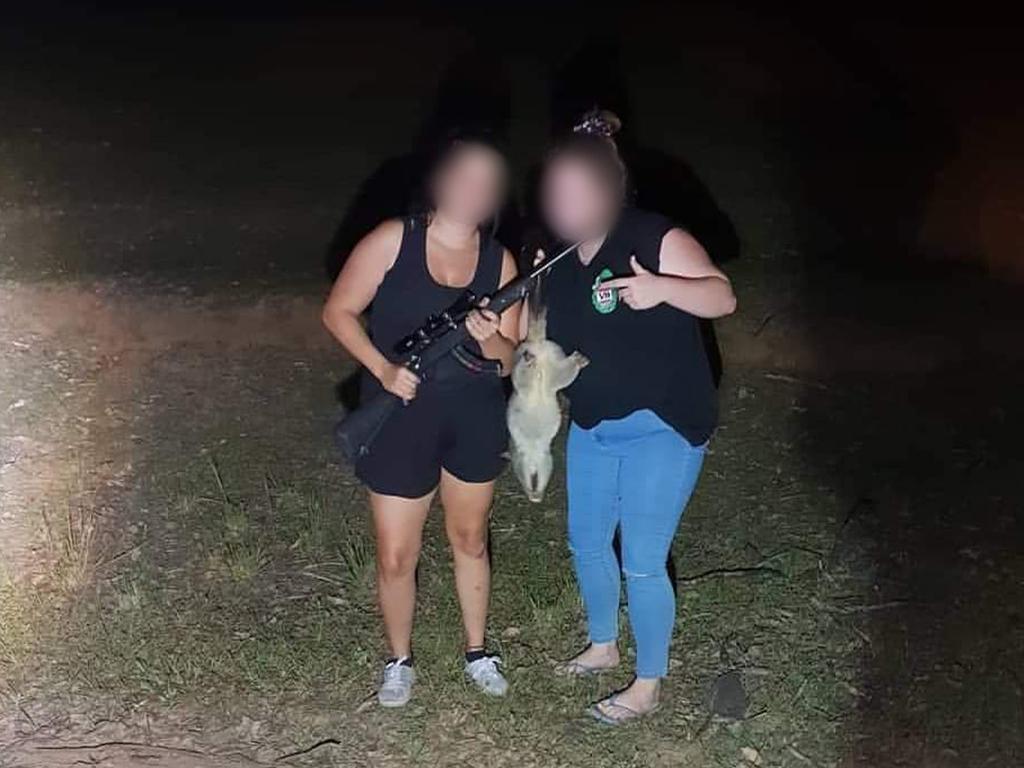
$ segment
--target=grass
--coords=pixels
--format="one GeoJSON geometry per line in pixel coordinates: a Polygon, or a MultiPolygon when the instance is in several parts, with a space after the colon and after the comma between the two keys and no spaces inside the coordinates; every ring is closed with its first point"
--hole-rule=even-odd
{"type": "Polygon", "coordinates": [[[3,672],[16,666],[19,660],[26,656],[31,646],[31,603],[24,591],[11,582],[7,576],[0,573],[0,681],[4,678],[3,672]]]}
{"type": "Polygon", "coordinates": [[[55,516],[44,509],[42,514],[53,582],[64,592],[74,593],[90,583],[96,568],[101,564],[97,550],[98,518],[95,510],[68,501],[62,514],[55,516]]]}
{"type": "MultiPolygon", "coordinates": [[[[591,700],[628,681],[628,669],[601,679],[568,684],[551,678],[550,665],[579,649],[586,633],[564,538],[564,490],[556,485],[543,506],[529,505],[508,476],[499,485],[492,527],[495,572],[489,637],[510,671],[515,693],[504,701],[483,700],[463,682],[460,665],[461,623],[439,514],[428,522],[419,576],[420,592],[414,641],[420,679],[413,704],[401,714],[377,710],[371,699],[383,650],[373,591],[374,558],[364,501],[344,475],[301,474],[259,462],[241,446],[187,462],[149,514],[166,520],[170,533],[138,543],[140,556],[119,565],[91,599],[75,601],[47,632],[50,680],[69,682],[71,689],[132,707],[182,705],[221,711],[277,710],[277,732],[300,745],[329,737],[341,742],[320,758],[337,765],[373,746],[382,765],[410,762],[455,766],[487,756],[499,765],[657,765],[734,766],[755,753],[772,766],[835,765],[842,751],[841,723],[857,704],[857,661],[865,643],[852,616],[830,610],[843,595],[857,594],[859,581],[826,558],[839,522],[838,501],[817,485],[811,470],[783,446],[752,452],[751,433],[723,430],[677,540],[675,554],[680,581],[676,638],[664,712],[626,732],[610,732],[587,723],[579,714],[591,700]],[[705,699],[716,676],[739,669],[750,698],[747,721],[720,724],[709,717],[705,699]]],[[[89,535],[71,524],[60,551],[81,552],[89,535]]],[[[19,637],[0,634],[0,654],[12,659],[22,652],[19,637]]],[[[82,573],[89,558],[68,556],[67,574],[82,573]]],[[[780,410],[767,401],[758,419],[780,410]]],[[[623,648],[631,647],[625,611],[623,648]]]]}
{"type": "MultiPolygon", "coordinates": [[[[294,379],[254,380],[250,392],[294,392],[277,411],[299,414],[291,421],[244,406],[246,435],[238,437],[238,410],[197,414],[194,425],[168,413],[178,431],[156,427],[136,474],[138,492],[122,512],[104,512],[101,548],[73,504],[48,514],[55,586],[69,573],[91,574],[77,590],[0,585],[0,689],[23,701],[25,689],[75,697],[66,707],[108,707],[115,711],[173,713],[265,722],[259,746],[274,756],[334,738],[311,759],[330,765],[467,764],[486,759],[510,765],[684,765],[735,768],[753,749],[767,766],[835,765],[882,731],[865,719],[879,700],[879,685],[927,674],[892,727],[916,727],[909,715],[927,705],[927,739],[983,754],[1018,743],[1012,675],[1011,615],[981,644],[970,630],[999,615],[992,604],[1013,602],[1013,558],[988,567],[976,532],[950,526],[952,558],[976,558],[978,597],[937,625],[900,607],[873,609],[906,593],[873,591],[886,581],[871,571],[887,558],[860,547],[872,531],[845,524],[853,502],[832,475],[848,467],[872,467],[870,490],[904,474],[904,464],[858,459],[885,446],[878,438],[817,450],[802,413],[856,419],[868,409],[849,401],[870,395],[854,387],[804,390],[791,380],[767,379],[759,371],[732,372],[723,393],[723,423],[673,549],[679,580],[677,624],[665,708],[653,719],[621,733],[597,729],[580,715],[590,701],[628,681],[628,668],[606,678],[569,684],[551,679],[550,664],[578,650],[586,635],[565,541],[563,487],[556,483],[544,505],[528,505],[509,476],[499,482],[491,531],[495,571],[489,640],[506,660],[514,688],[507,701],[484,701],[461,680],[460,619],[440,515],[431,515],[425,538],[415,639],[420,679],[412,705],[402,713],[378,711],[371,700],[383,650],[373,591],[374,557],[365,501],[350,473],[327,459],[322,429],[299,408],[319,376],[258,351],[265,369],[297,371],[294,379]],[[737,669],[749,694],[748,718],[737,724],[709,719],[706,698],[715,678],[737,669]],[[963,642],[947,656],[923,657],[919,632],[954,623],[963,642]],[[967,720],[992,724],[972,742],[954,735],[967,720]],[[909,625],[875,622],[904,615],[909,625]],[[103,552],[130,552],[111,561],[103,552]]],[[[975,507],[1002,487],[1001,468],[974,469],[975,507]]],[[[925,510],[938,509],[945,486],[939,484],[908,499],[925,510]]],[[[209,403],[226,402],[217,386],[234,391],[236,378],[213,379],[209,403]]],[[[159,368],[152,378],[182,386],[159,368]]],[[[623,615],[623,646],[629,659],[628,625],[623,615]]],[[[243,360],[233,364],[245,376],[252,368],[243,360]]],[[[972,522],[951,508],[948,519],[972,522]]]]}

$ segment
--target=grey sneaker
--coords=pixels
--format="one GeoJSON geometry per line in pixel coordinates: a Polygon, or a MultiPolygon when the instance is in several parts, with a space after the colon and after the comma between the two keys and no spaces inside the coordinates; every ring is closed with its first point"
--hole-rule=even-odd
{"type": "Polygon", "coordinates": [[[468,678],[481,690],[488,695],[503,697],[508,691],[508,682],[497,667],[502,663],[499,656],[485,656],[472,662],[465,663],[465,672],[468,678]]]}
{"type": "Polygon", "coordinates": [[[389,661],[384,667],[382,681],[377,694],[380,706],[390,708],[406,706],[411,696],[411,691],[415,678],[415,672],[412,666],[403,663],[406,659],[400,658],[389,661]]]}

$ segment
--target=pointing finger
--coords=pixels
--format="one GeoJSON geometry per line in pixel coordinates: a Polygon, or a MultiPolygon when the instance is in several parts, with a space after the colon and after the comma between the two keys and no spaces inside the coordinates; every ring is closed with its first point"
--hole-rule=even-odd
{"type": "Polygon", "coordinates": [[[600,282],[600,288],[627,288],[631,286],[635,278],[627,277],[622,277],[600,282]]]}

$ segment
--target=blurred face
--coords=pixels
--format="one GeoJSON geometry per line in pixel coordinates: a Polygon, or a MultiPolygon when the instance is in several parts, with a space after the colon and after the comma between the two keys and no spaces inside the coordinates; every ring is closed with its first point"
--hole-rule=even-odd
{"type": "Polygon", "coordinates": [[[433,195],[436,207],[446,218],[466,224],[478,225],[493,217],[501,205],[505,193],[506,175],[504,162],[500,155],[489,147],[469,144],[455,149],[447,160],[438,170],[433,181],[433,195]]]}
{"type": "Polygon", "coordinates": [[[619,207],[619,203],[615,194],[593,168],[585,162],[571,157],[564,157],[553,161],[546,171],[542,192],[542,205],[548,225],[559,238],[568,241],[586,240],[602,236],[608,231],[619,207]]]}

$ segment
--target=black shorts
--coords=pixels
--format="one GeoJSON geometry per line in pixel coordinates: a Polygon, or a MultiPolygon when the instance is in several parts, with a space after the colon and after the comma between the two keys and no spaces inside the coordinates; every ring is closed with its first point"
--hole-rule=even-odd
{"type": "Polygon", "coordinates": [[[358,460],[355,468],[357,477],[376,493],[418,499],[438,487],[442,468],[461,480],[476,483],[494,481],[503,469],[508,440],[506,421],[506,403],[502,381],[496,377],[490,376],[442,389],[424,385],[415,399],[405,406],[399,406],[382,428],[372,445],[369,453],[358,460]]]}

